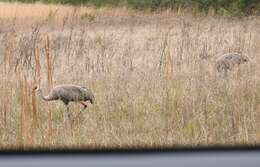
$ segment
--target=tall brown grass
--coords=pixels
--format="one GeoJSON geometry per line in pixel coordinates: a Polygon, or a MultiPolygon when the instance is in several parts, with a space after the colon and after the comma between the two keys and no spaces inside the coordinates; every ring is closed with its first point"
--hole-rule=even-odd
{"type": "MultiPolygon", "coordinates": [[[[0,31],[0,105],[0,149],[11,148],[65,148],[136,147],[140,146],[145,147],[186,145],[184,146],[215,145],[256,144],[260,143],[260,132],[258,128],[260,119],[259,103],[260,97],[260,69],[259,65],[260,43],[259,17],[237,18],[194,17],[184,13],[178,13],[167,11],[156,13],[148,13],[136,12],[125,9],[94,9],[57,6],[13,4],[1,4],[0,9],[1,26],[0,31]],[[71,83],[87,86],[95,92],[96,103],[88,107],[72,124],[70,128],[63,122],[65,109],[63,102],[44,102],[32,90],[33,85],[40,84],[45,95],[53,86],[64,83],[71,83]],[[227,52],[240,52],[250,58],[250,62],[237,68],[225,79],[218,77],[214,69],[216,58],[227,52]]],[[[73,117],[77,115],[80,110],[80,104],[71,103],[70,106],[73,117]]]]}

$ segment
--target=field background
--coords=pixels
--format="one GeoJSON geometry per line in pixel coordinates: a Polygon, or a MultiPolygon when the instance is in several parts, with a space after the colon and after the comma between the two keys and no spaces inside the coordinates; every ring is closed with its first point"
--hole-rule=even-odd
{"type": "Polygon", "coordinates": [[[163,10],[168,9],[180,11],[185,9],[194,14],[210,14],[226,16],[237,15],[235,16],[251,15],[260,14],[260,0],[0,0],[6,2],[19,2],[32,3],[39,2],[49,4],[63,4],[91,6],[97,8],[104,7],[108,8],[121,7],[140,10],[153,11],[163,10]]]}
{"type": "MultiPolygon", "coordinates": [[[[111,147],[120,148],[170,146],[228,145],[243,144],[255,145],[260,143],[260,110],[259,106],[260,98],[260,28],[260,21],[259,16],[242,17],[194,16],[185,11],[167,10],[153,12],[134,10],[122,7],[118,8],[96,8],[92,7],[33,4],[7,3],[0,3],[0,149],[15,148],[25,149],[30,148],[107,148],[111,147]],[[65,106],[60,101],[44,102],[32,92],[32,85],[40,83],[45,95],[55,85],[67,83],[77,84],[86,86],[93,90],[96,100],[95,105],[90,105],[84,113],[72,122],[64,121],[65,106]],[[226,80],[218,77],[215,70],[215,61],[218,57],[227,52],[238,52],[249,57],[250,62],[233,71],[226,80]]],[[[70,104],[72,115],[76,116],[80,109],[80,104],[70,104]]]]}

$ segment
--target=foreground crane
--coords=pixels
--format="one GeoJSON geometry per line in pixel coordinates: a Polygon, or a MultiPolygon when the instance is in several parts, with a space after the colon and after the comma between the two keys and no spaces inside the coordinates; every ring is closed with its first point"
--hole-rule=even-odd
{"type": "Polygon", "coordinates": [[[55,87],[50,91],[48,95],[44,96],[41,89],[38,85],[33,87],[33,91],[36,91],[41,98],[42,99],[45,101],[49,101],[60,100],[65,104],[67,110],[66,111],[68,118],[70,118],[69,108],[68,104],[71,102],[78,102],[82,104],[83,105],[83,109],[79,112],[81,113],[87,106],[87,101],[90,101],[91,104],[93,104],[95,99],[94,96],[94,95],[91,90],[86,87],[75,85],[69,84],[71,85],[68,84],[64,85],[59,85],[55,87]]]}

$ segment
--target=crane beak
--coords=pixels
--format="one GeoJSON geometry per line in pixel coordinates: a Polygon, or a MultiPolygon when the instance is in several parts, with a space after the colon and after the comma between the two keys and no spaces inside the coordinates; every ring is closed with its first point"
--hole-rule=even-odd
{"type": "Polygon", "coordinates": [[[37,88],[33,88],[31,92],[31,93],[35,93],[37,88]]]}

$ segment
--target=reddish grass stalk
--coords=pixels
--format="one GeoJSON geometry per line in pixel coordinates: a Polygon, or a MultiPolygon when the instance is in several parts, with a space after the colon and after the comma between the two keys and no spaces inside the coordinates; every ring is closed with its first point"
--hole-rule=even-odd
{"type": "Polygon", "coordinates": [[[38,127],[37,111],[36,99],[36,95],[34,91],[32,93],[31,100],[32,106],[33,120],[32,119],[33,123],[33,128],[34,130],[37,126],[38,127]]]}
{"type": "Polygon", "coordinates": [[[8,74],[7,73],[11,70],[11,68],[13,65],[11,59],[12,61],[10,47],[12,46],[8,46],[5,48],[4,57],[4,63],[5,61],[4,66],[4,73],[8,74]]]}
{"type": "MultiPolygon", "coordinates": [[[[46,55],[47,71],[47,76],[48,86],[48,90],[50,90],[53,86],[53,79],[52,64],[50,56],[50,43],[48,35],[46,37],[45,51],[46,55]]],[[[48,135],[48,136],[49,139],[47,140],[51,141],[52,131],[53,127],[52,129],[52,112],[50,111],[48,111],[48,130],[49,128],[48,135]]]]}
{"type": "MultiPolygon", "coordinates": [[[[24,124],[24,117],[25,107],[24,92],[24,88],[23,77],[22,79],[21,75],[19,75],[20,89],[20,94],[21,104],[20,125],[17,137],[17,141],[18,145],[22,148],[24,148],[24,129],[25,131],[24,124]]],[[[18,74],[20,74],[19,72],[18,74]]]]}
{"type": "MultiPolygon", "coordinates": [[[[33,85],[40,84],[40,63],[39,52],[39,48],[36,46],[34,49],[35,67],[36,65],[35,70],[35,74],[34,81],[33,85]]],[[[35,91],[32,91],[32,95],[31,99],[32,105],[33,121],[33,128],[34,130],[37,126],[38,127],[37,113],[36,96],[35,91]]]]}
{"type": "Polygon", "coordinates": [[[7,108],[5,103],[4,105],[3,114],[3,118],[4,126],[6,129],[7,121],[7,117],[6,112],[7,114],[7,108]]]}
{"type": "Polygon", "coordinates": [[[4,59],[4,72],[6,75],[7,71],[7,65],[8,55],[7,51],[8,52],[7,50],[9,49],[5,48],[4,59]]]}
{"type": "Polygon", "coordinates": [[[39,52],[39,48],[36,46],[34,50],[35,64],[36,68],[35,66],[35,76],[34,80],[35,84],[40,84],[40,70],[41,68],[40,63],[39,52]]]}
{"type": "Polygon", "coordinates": [[[46,37],[45,51],[46,55],[47,71],[47,75],[48,87],[49,91],[52,87],[53,85],[53,72],[52,63],[50,55],[50,43],[48,35],[46,37]]]}
{"type": "Polygon", "coordinates": [[[24,84],[24,94],[23,92],[24,98],[24,102],[25,106],[24,107],[25,110],[24,115],[25,113],[24,117],[26,134],[26,141],[30,142],[28,144],[32,145],[33,143],[33,138],[31,130],[32,130],[31,119],[30,119],[32,114],[30,113],[32,113],[31,109],[29,92],[30,92],[30,87],[27,80],[27,78],[24,74],[23,86],[24,84]]]}

